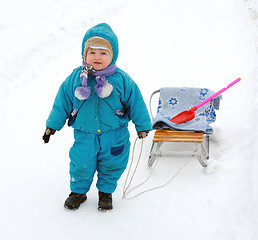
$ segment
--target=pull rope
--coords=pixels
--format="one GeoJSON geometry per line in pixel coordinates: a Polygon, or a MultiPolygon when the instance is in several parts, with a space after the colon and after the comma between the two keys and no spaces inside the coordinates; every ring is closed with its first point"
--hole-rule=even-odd
{"type": "Polygon", "coordinates": [[[192,157],[187,160],[183,165],[172,177],[169,181],[162,185],[143,191],[132,197],[127,197],[128,194],[132,191],[146,183],[152,175],[157,165],[158,161],[158,158],[150,174],[147,178],[146,180],[145,180],[141,183],[137,185],[128,191],[134,177],[139,164],[142,153],[143,147],[143,139],[141,140],[141,144],[139,156],[133,173],[129,182],[127,186],[126,186],[129,176],[132,166],[134,159],[135,148],[136,146],[137,141],[139,138],[137,137],[134,143],[132,154],[132,157],[128,172],[126,178],[123,189],[123,199],[130,200],[135,198],[144,193],[158,189],[164,187],[170,183],[185,167],[189,164],[192,159],[192,157]]]}
{"type": "Polygon", "coordinates": [[[131,184],[132,181],[138,167],[140,159],[142,152],[143,144],[143,140],[142,138],[140,152],[137,163],[131,178],[129,184],[128,184],[126,188],[126,186],[129,176],[132,166],[134,159],[134,154],[137,141],[139,139],[138,136],[135,140],[133,147],[132,156],[131,162],[129,168],[126,178],[124,185],[123,192],[123,198],[126,198],[126,193],[131,184]]]}

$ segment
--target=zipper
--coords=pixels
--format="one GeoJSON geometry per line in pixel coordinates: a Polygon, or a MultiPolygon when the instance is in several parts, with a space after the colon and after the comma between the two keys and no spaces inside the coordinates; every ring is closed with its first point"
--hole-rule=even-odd
{"type": "Polygon", "coordinates": [[[99,111],[100,97],[96,95],[97,99],[96,104],[96,114],[97,128],[97,133],[100,133],[101,132],[100,119],[99,114],[100,116],[99,111]]]}

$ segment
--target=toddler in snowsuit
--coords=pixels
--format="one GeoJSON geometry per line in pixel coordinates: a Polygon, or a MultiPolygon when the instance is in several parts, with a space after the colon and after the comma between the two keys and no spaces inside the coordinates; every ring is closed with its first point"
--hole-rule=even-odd
{"type": "Polygon", "coordinates": [[[60,87],[54,102],[52,110],[46,123],[47,127],[43,137],[44,142],[47,143],[51,135],[62,128],[68,118],[68,125],[74,127],[74,135],[75,141],[69,152],[70,160],[70,184],[71,192],[64,205],[67,209],[77,209],[87,198],[86,194],[89,190],[92,183],[95,172],[97,172],[98,179],[96,185],[99,191],[99,199],[98,206],[99,210],[109,210],[113,208],[112,203],[112,194],[116,188],[118,180],[124,171],[128,162],[130,146],[129,138],[128,123],[131,119],[134,124],[139,138],[143,138],[147,136],[152,127],[148,112],[140,91],[135,83],[128,74],[116,67],[116,62],[118,55],[118,39],[108,24],[103,23],[95,26],[87,31],[83,39],[82,46],[82,51],[83,65],[74,70],[67,78],[60,87]]]}

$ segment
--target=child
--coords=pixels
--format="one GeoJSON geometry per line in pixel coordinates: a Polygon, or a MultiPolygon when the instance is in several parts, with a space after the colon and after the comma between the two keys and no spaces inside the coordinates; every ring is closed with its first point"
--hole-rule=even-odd
{"type": "Polygon", "coordinates": [[[49,141],[50,136],[63,127],[69,117],[68,125],[72,125],[74,129],[74,135],[75,141],[69,153],[70,159],[70,183],[71,193],[65,202],[64,207],[70,209],[77,209],[87,198],[86,194],[89,190],[92,183],[95,172],[97,171],[98,180],[96,185],[99,191],[99,195],[98,210],[110,210],[113,208],[112,203],[112,194],[116,188],[118,180],[124,171],[128,162],[130,146],[128,126],[128,122],[132,120],[138,133],[139,138],[145,138],[152,127],[149,115],[141,94],[137,86],[130,76],[115,66],[118,55],[118,39],[108,24],[102,23],[88,30],[85,35],[82,44],[82,50],[83,66],[74,70],[62,84],[56,96],[52,110],[46,123],[47,127],[43,137],[45,144],[49,141]]]}

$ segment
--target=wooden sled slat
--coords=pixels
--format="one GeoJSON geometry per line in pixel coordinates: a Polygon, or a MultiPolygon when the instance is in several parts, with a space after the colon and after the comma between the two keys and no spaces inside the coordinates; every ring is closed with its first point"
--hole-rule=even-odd
{"type": "Polygon", "coordinates": [[[153,142],[203,142],[203,139],[204,133],[188,131],[181,132],[163,129],[157,129],[154,136],[153,142]]]}

